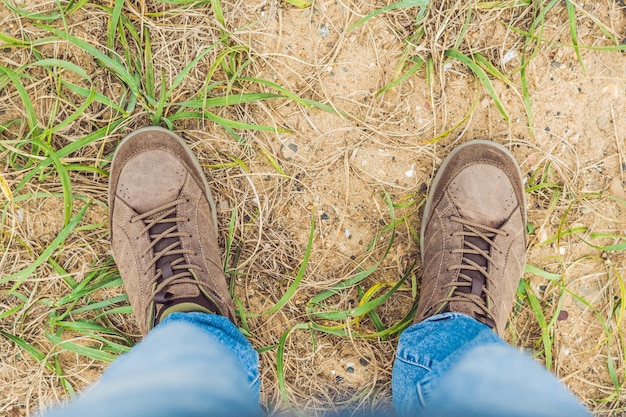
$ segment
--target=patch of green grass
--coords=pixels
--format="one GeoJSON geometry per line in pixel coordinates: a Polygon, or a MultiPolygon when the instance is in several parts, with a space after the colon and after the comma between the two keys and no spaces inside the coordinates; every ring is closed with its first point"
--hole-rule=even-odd
{"type": "MultiPolygon", "coordinates": [[[[103,296],[111,291],[121,293],[122,282],[111,258],[95,262],[79,281],[58,260],[81,233],[106,230],[106,222],[88,223],[90,209],[104,203],[93,198],[82,181],[90,174],[101,185],[105,183],[113,149],[107,141],[110,135],[123,129],[135,118],[146,117],[153,125],[164,125],[172,129],[185,122],[215,123],[243,146],[253,150],[282,176],[289,177],[276,157],[260,145],[247,143],[240,131],[289,132],[278,126],[270,126],[228,118],[223,109],[277,99],[289,100],[301,106],[334,112],[332,107],[314,100],[301,98],[284,87],[256,76],[250,70],[255,58],[247,45],[236,43],[229,31],[220,1],[160,0],[164,4],[189,10],[209,6],[221,28],[221,35],[173,73],[155,65],[154,33],[149,25],[136,19],[124,0],[106,3],[83,0],[58,1],[52,10],[44,13],[28,11],[29,5],[16,6],[5,0],[3,4],[35,30],[22,33],[20,40],[0,32],[0,48],[28,51],[28,62],[19,66],[8,60],[0,62],[0,88],[5,95],[16,97],[22,106],[16,117],[0,126],[0,152],[12,175],[10,183],[0,172],[0,188],[6,199],[1,201],[3,252],[5,241],[32,255],[34,259],[25,267],[0,277],[0,294],[15,300],[0,316],[6,322],[23,320],[30,313],[32,301],[20,291],[27,286],[36,285],[42,267],[54,271],[68,291],[58,299],[41,298],[35,302],[49,310],[44,327],[48,346],[16,331],[0,331],[1,335],[44,366],[57,377],[67,393],[74,396],[73,379],[67,376],[58,358],[62,352],[69,352],[98,361],[110,362],[130,348],[135,341],[116,327],[114,315],[128,316],[131,312],[125,295],[103,296]],[[15,217],[22,204],[48,198],[62,199],[64,225],[44,248],[4,230],[10,215],[15,217]],[[65,18],[85,9],[108,15],[108,26],[100,43],[75,33],[65,18]],[[191,73],[204,73],[204,86],[191,94],[183,92],[191,73]],[[61,140],[68,131],[83,132],[67,141],[61,140]],[[49,112],[43,115],[40,109],[44,100],[49,102],[49,112]],[[55,49],[72,51],[62,56],[53,55],[55,49]],[[99,154],[83,159],[83,155],[97,149],[99,154]]],[[[280,310],[296,291],[304,273],[310,251],[310,244],[296,279],[285,295],[267,314],[280,310]]],[[[229,239],[227,261],[237,262],[238,250],[229,239]]],[[[246,162],[233,156],[232,164],[249,173],[246,162]]],[[[247,314],[239,301],[238,308],[244,328],[247,314]]],[[[158,18],[163,12],[148,13],[145,18],[158,18]]],[[[292,1],[297,7],[308,7],[306,2],[292,1]]]]}
{"type": "Polygon", "coordinates": [[[358,272],[342,280],[330,288],[320,292],[310,298],[306,305],[307,322],[301,322],[292,326],[281,335],[276,351],[276,359],[279,389],[283,401],[289,406],[290,402],[285,379],[285,350],[288,339],[293,332],[303,330],[311,331],[313,343],[315,343],[315,332],[350,338],[379,338],[383,340],[398,334],[412,322],[417,306],[416,300],[404,318],[386,327],[375,310],[385,303],[398,291],[414,292],[407,284],[408,279],[414,280],[414,264],[410,265],[403,276],[393,282],[376,282],[364,286],[368,279],[374,277],[394,245],[396,228],[415,214],[411,212],[405,217],[396,219],[395,212],[396,207],[406,208],[415,205],[421,206],[415,200],[405,204],[395,205],[386,193],[384,199],[390,215],[390,221],[369,243],[367,251],[372,251],[383,237],[388,240],[381,256],[374,265],[366,267],[363,263],[357,268],[358,272]],[[356,288],[360,301],[348,309],[337,309],[332,306],[331,299],[335,296],[356,288]],[[370,320],[375,331],[361,329],[361,321],[366,318],[370,320]]]}

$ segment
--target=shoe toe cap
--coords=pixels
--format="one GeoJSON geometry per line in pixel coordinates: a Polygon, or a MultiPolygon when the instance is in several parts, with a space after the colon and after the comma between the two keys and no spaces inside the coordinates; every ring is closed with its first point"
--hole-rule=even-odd
{"type": "Polygon", "coordinates": [[[117,191],[117,196],[122,199],[130,206],[139,213],[143,213],[149,210],[174,200],[178,197],[187,176],[187,171],[177,158],[164,150],[151,150],[129,158],[120,173],[117,191]]]}

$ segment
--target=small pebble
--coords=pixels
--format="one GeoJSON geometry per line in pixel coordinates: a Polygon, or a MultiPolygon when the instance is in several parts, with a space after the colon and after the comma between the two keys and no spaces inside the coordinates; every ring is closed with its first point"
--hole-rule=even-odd
{"type": "Polygon", "coordinates": [[[329,35],[330,33],[329,27],[327,25],[323,25],[319,28],[318,33],[321,37],[325,37],[329,35]]]}
{"type": "Polygon", "coordinates": [[[512,60],[518,57],[518,52],[513,49],[505,53],[505,54],[502,60],[503,65],[505,65],[512,60]]]}
{"type": "Polygon", "coordinates": [[[626,192],[624,188],[624,184],[621,179],[622,178],[616,177],[611,181],[611,182],[609,186],[609,194],[622,199],[626,199],[626,192]]]}
{"type": "Polygon", "coordinates": [[[323,220],[326,220],[330,217],[325,213],[324,212],[321,216],[322,221],[323,220]]]}
{"type": "Polygon", "coordinates": [[[369,364],[369,362],[364,358],[360,358],[359,361],[360,365],[364,366],[368,366],[369,364]]]}
{"type": "Polygon", "coordinates": [[[558,316],[557,319],[559,321],[564,321],[568,319],[569,315],[567,311],[563,310],[561,311],[560,311],[558,316]]]}
{"type": "Polygon", "coordinates": [[[605,131],[609,130],[611,125],[609,117],[606,115],[601,115],[597,120],[597,125],[600,130],[605,131]]]}
{"type": "Polygon", "coordinates": [[[298,146],[297,145],[293,143],[289,143],[286,147],[283,143],[283,145],[281,145],[280,150],[282,155],[285,160],[290,161],[295,157],[298,150],[298,146]]]}
{"type": "Polygon", "coordinates": [[[345,370],[349,373],[354,373],[354,368],[350,367],[349,367],[345,370]]]}
{"type": "Polygon", "coordinates": [[[230,205],[228,201],[229,200],[220,200],[218,204],[218,209],[221,211],[227,211],[230,209],[230,205]]]}

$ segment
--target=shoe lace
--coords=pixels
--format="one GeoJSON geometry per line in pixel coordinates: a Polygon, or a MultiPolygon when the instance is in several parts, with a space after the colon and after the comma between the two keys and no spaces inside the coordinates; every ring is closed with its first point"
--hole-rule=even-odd
{"type": "Polygon", "coordinates": [[[502,252],[495,242],[496,236],[507,236],[505,231],[455,216],[451,216],[451,221],[461,224],[463,229],[452,236],[463,236],[464,243],[463,247],[452,250],[452,253],[462,254],[461,263],[450,265],[447,271],[459,270],[457,281],[447,284],[445,288],[450,288],[451,293],[443,302],[468,301],[475,305],[478,309],[478,319],[492,328],[495,327],[495,320],[490,310],[493,298],[490,292],[491,283],[494,278],[490,271],[499,269],[491,254],[495,251],[502,252]]]}
{"type": "Polygon", "coordinates": [[[156,265],[156,271],[149,283],[153,288],[153,300],[157,303],[164,304],[169,301],[167,289],[173,285],[187,283],[206,286],[203,282],[196,279],[194,270],[201,271],[201,266],[186,262],[185,254],[195,254],[192,250],[182,248],[181,237],[190,237],[189,233],[179,232],[178,223],[190,221],[185,217],[177,216],[177,207],[181,204],[185,204],[190,201],[186,199],[179,199],[167,203],[141,214],[132,217],[131,222],[141,221],[145,224],[141,234],[148,233],[151,241],[143,255],[153,252],[153,256],[146,268],[145,274],[149,273],[152,268],[156,265]]]}

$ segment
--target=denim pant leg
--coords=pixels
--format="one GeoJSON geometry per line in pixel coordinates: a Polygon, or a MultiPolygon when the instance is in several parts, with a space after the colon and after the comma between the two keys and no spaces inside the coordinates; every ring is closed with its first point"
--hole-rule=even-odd
{"type": "Polygon", "coordinates": [[[402,416],[437,416],[492,417],[531,416],[535,417],[552,416],[591,416],[588,412],[568,390],[549,372],[523,353],[509,346],[488,327],[470,317],[455,313],[443,313],[407,328],[401,335],[393,368],[392,383],[393,401],[397,413],[402,416]]]}
{"type": "Polygon", "coordinates": [[[117,359],[104,373],[99,382],[66,406],[44,413],[44,417],[111,417],[155,417],[258,416],[262,414],[259,404],[260,385],[257,353],[246,339],[228,319],[217,315],[201,313],[173,313],[147,335],[145,339],[126,354],[117,359]]]}

